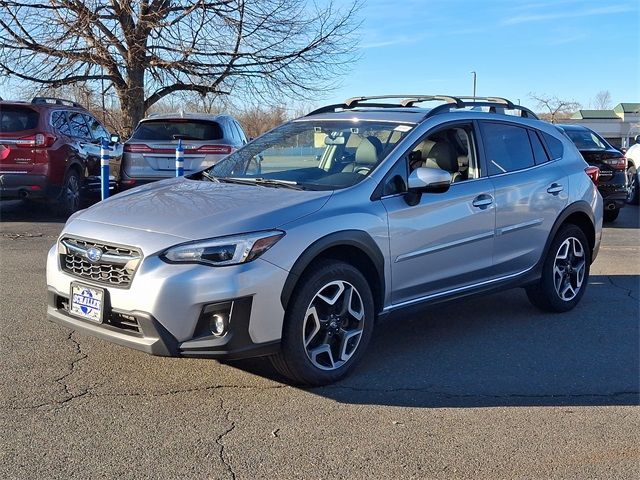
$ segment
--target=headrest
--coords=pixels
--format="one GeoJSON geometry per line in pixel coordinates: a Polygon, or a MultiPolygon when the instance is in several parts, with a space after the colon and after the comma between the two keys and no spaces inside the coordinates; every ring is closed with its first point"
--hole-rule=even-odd
{"type": "Polygon", "coordinates": [[[355,164],[373,165],[378,162],[378,152],[373,142],[368,138],[363,138],[361,142],[356,149],[355,154],[355,164]]]}

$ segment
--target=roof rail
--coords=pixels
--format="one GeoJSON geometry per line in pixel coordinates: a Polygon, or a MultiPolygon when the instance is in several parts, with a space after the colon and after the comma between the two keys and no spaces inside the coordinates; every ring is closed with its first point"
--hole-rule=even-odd
{"type": "Polygon", "coordinates": [[[346,100],[341,104],[334,104],[325,106],[310,112],[307,116],[323,113],[333,112],[337,109],[347,110],[362,106],[381,108],[402,108],[413,107],[415,104],[430,101],[440,101],[445,103],[436,107],[429,111],[425,118],[454,109],[459,109],[469,107],[490,107],[490,112],[499,113],[504,113],[504,110],[516,110],[520,111],[522,117],[539,119],[531,110],[515,104],[509,100],[501,97],[486,97],[435,95],[385,95],[383,96],[369,96],[353,97],[346,100]],[[402,99],[399,104],[391,103],[361,103],[373,100],[382,100],[385,99],[402,99]]]}
{"type": "Polygon", "coordinates": [[[31,102],[33,104],[49,104],[64,105],[76,107],[81,108],[85,108],[76,102],[69,100],[52,97],[34,97],[31,102]]]}

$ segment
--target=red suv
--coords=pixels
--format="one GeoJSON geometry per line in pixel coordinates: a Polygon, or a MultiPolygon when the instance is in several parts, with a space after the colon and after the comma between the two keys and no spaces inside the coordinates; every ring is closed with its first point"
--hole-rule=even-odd
{"type": "Polygon", "coordinates": [[[16,198],[53,201],[58,203],[61,213],[68,215],[78,210],[83,203],[100,198],[100,145],[102,137],[110,141],[110,191],[115,191],[120,175],[122,148],[117,135],[111,135],[91,113],[75,102],[47,97],[36,97],[31,102],[9,101],[0,101],[0,199],[16,198]]]}

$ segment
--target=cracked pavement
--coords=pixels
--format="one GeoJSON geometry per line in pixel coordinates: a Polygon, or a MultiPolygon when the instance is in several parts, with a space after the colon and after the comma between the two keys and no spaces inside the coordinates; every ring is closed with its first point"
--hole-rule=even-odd
{"type": "Polygon", "coordinates": [[[333,386],[303,390],[283,383],[263,360],[250,360],[225,364],[210,360],[153,357],[65,329],[45,320],[45,254],[62,227],[63,220],[49,218],[46,212],[13,203],[0,205],[0,450],[0,478],[202,478],[225,479],[282,478],[636,478],[640,477],[639,314],[640,248],[639,208],[625,207],[616,223],[606,228],[601,251],[592,268],[589,287],[579,307],[564,315],[543,314],[530,306],[522,290],[511,290],[434,306],[420,313],[378,324],[368,353],[352,376],[333,386]]]}

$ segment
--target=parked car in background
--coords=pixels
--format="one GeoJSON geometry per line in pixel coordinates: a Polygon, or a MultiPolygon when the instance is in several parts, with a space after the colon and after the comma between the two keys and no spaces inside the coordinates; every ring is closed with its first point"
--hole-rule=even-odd
{"type": "Polygon", "coordinates": [[[566,134],[574,143],[584,158],[590,165],[597,166],[600,171],[598,182],[598,188],[604,200],[604,220],[610,222],[614,221],[618,217],[620,209],[624,206],[628,195],[627,182],[627,160],[622,152],[611,145],[597,133],[590,129],[580,125],[559,124],[555,126],[566,134]]]}
{"type": "Polygon", "coordinates": [[[13,101],[0,101],[0,198],[7,199],[43,200],[56,202],[61,213],[69,215],[78,210],[82,204],[100,199],[100,183],[101,164],[100,159],[101,139],[108,139],[112,148],[110,167],[110,190],[115,190],[119,179],[122,148],[117,135],[111,135],[101,123],[87,110],[75,102],[50,97],[36,97],[31,102],[13,101]]]}
{"type": "Polygon", "coordinates": [[[212,166],[228,155],[247,143],[247,138],[240,124],[232,116],[189,113],[180,113],[176,114],[160,114],[152,115],[140,121],[130,139],[125,143],[122,170],[122,188],[129,188],[153,181],[175,176],[175,150],[180,139],[184,148],[184,173],[188,174],[212,166]]]}
{"type": "Polygon", "coordinates": [[[635,144],[628,148],[625,155],[627,159],[627,173],[628,191],[627,202],[636,205],[640,204],[640,196],[639,192],[640,178],[640,135],[635,137],[635,144]]]}
{"type": "Polygon", "coordinates": [[[402,313],[417,306],[510,287],[524,287],[532,304],[547,311],[565,312],[577,306],[588,285],[590,264],[598,253],[602,230],[602,200],[594,184],[593,170],[566,136],[528,110],[504,99],[476,97],[474,102],[451,96],[391,96],[360,97],[324,107],[262,135],[208,169],[125,192],[77,214],[68,221],[47,260],[48,318],[70,328],[156,355],[231,358],[269,356],[278,371],[298,384],[321,385],[341,379],[362,358],[378,318],[402,313]],[[431,110],[417,106],[426,101],[441,102],[431,110]]]}

